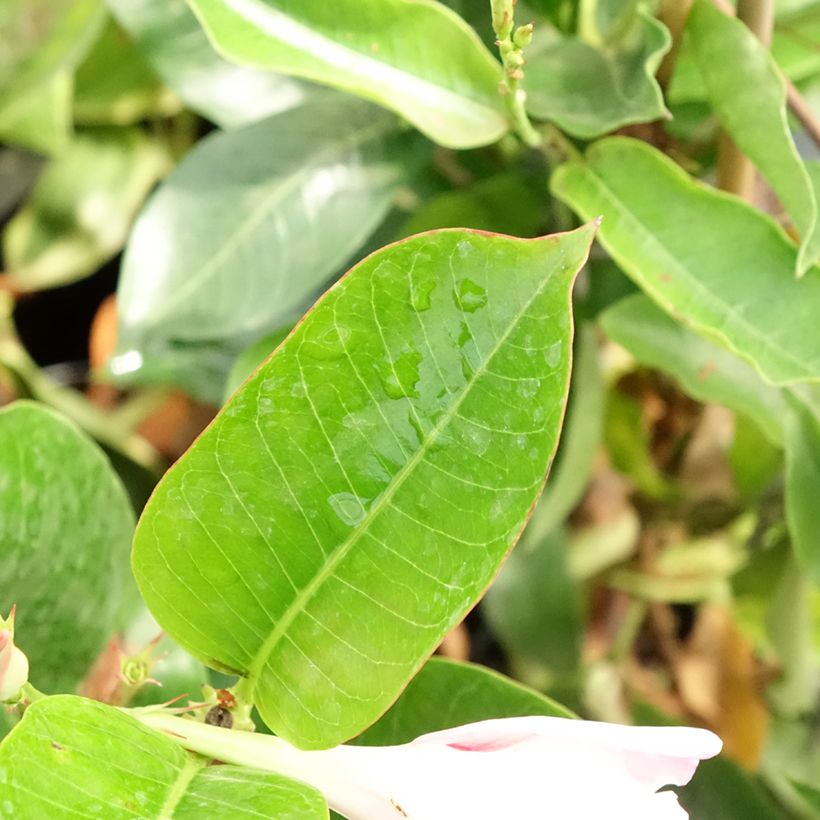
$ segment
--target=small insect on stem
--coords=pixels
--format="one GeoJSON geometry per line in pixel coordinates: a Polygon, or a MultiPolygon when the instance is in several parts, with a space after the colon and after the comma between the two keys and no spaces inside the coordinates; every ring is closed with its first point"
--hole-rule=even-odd
{"type": "Polygon", "coordinates": [[[233,726],[233,717],[229,710],[220,705],[216,705],[209,710],[205,717],[204,722],[209,725],[216,726],[222,728],[231,729],[233,726]]]}

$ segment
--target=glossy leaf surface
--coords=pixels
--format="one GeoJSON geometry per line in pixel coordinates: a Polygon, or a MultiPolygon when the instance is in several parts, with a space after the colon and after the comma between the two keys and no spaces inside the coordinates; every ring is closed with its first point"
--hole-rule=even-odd
{"type": "Polygon", "coordinates": [[[406,743],[423,734],[442,730],[474,722],[496,718],[542,715],[571,718],[573,714],[561,705],[541,694],[507,677],[482,666],[454,661],[439,657],[432,657],[412,680],[394,705],[372,726],[355,741],[361,745],[389,745],[406,743]]]}
{"type": "Polygon", "coordinates": [[[264,721],[281,736],[305,747],[329,747],[358,734],[390,705],[427,656],[484,591],[527,519],[555,447],[568,386],[571,333],[569,289],[585,259],[594,228],[587,226],[571,233],[529,240],[455,230],[419,235],[370,255],[326,294],[160,483],[138,526],[132,559],[143,596],[159,622],[180,643],[208,664],[244,675],[264,721]]]}
{"type": "Polygon", "coordinates": [[[97,129],[84,132],[73,140],[67,150],[45,168],[27,202],[10,221],[3,234],[3,250],[7,272],[20,290],[33,290],[65,284],[91,274],[121,249],[137,211],[157,180],[168,168],[170,160],[162,146],[136,129],[97,129]]]}
{"type": "Polygon", "coordinates": [[[793,279],[797,250],[772,220],[732,197],[692,181],[684,171],[649,145],[626,138],[609,138],[591,147],[584,160],[567,163],[556,171],[552,184],[556,194],[584,217],[603,215],[600,241],[627,274],[663,309],[752,363],[768,381],[777,384],[820,379],[820,335],[817,331],[816,305],[820,303],[820,272],[813,268],[800,280],[793,279]]]}
{"type": "Polygon", "coordinates": [[[502,70],[471,27],[443,5],[429,0],[383,0],[363,6],[359,0],[337,0],[331,4],[320,0],[190,0],[212,41],[225,56],[239,63],[298,76],[362,96],[398,112],[435,141],[452,148],[467,148],[493,143],[507,131],[505,108],[497,90],[502,70]]]}
{"type": "Polygon", "coordinates": [[[754,420],[766,437],[776,444],[783,443],[782,421],[789,408],[780,390],[765,383],[754,368],[733,354],[687,329],[666,314],[644,295],[636,294],[620,301],[602,314],[601,323],[608,336],[623,346],[641,363],[668,373],[678,380],[686,393],[699,401],[724,405],[754,420]]]}
{"type": "Polygon", "coordinates": [[[741,150],[754,162],[790,214],[802,238],[801,248],[797,262],[797,272],[801,275],[816,262],[820,252],[820,228],[817,205],[811,180],[793,142],[787,117],[785,84],[769,53],[743,23],[726,15],[708,0],[695,0],[687,25],[687,30],[706,87],[709,100],[721,123],[741,150]]]}
{"type": "Polygon", "coordinates": [[[245,127],[209,136],[196,147],[155,192],[138,219],[126,248],[118,296],[119,319],[118,356],[112,363],[112,372],[132,380],[176,383],[217,404],[221,399],[225,378],[235,357],[248,343],[296,318],[319,287],[351,257],[386,213],[395,191],[414,165],[412,134],[400,134],[395,116],[355,98],[332,95],[245,127]]]}
{"type": "Polygon", "coordinates": [[[536,38],[529,50],[525,76],[528,111],[536,118],[550,120],[573,136],[588,139],[609,132],[627,124],[654,120],[667,116],[662,93],[653,76],[670,44],[669,33],[660,22],[642,10],[635,17],[627,32],[622,34],[617,43],[594,46],[575,36],[567,36],[546,28],[536,28],[536,38]]]}
{"type": "Polygon", "coordinates": [[[2,804],[4,816],[24,818],[53,817],[104,817],[111,820],[170,818],[177,820],[242,820],[272,816],[282,820],[321,820],[329,815],[323,797],[310,787],[279,776],[231,765],[208,766],[208,759],[185,752],[176,742],[113,707],[72,696],[56,696],[37,702],[28,709],[23,719],[0,746],[0,781],[3,785],[2,804]]]}
{"type": "Polygon", "coordinates": [[[135,519],[124,489],[100,448],[66,420],[41,405],[21,401],[0,410],[0,612],[7,613],[16,602],[17,612],[15,640],[30,658],[31,679],[37,687],[47,691],[71,690],[81,679],[107,639],[121,624],[122,605],[131,601],[133,584],[128,567],[128,552],[135,519]]]}
{"type": "Polygon", "coordinates": [[[222,57],[214,50],[185,0],[109,0],[109,7],[118,21],[133,39],[136,47],[164,81],[187,106],[224,128],[245,125],[301,104],[310,91],[304,83],[269,72],[233,64],[222,57]]]}

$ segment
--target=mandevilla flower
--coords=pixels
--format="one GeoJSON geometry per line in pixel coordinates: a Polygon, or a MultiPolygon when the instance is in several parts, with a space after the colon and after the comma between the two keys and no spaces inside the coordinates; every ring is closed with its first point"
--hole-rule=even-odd
{"type": "Polygon", "coordinates": [[[0,703],[16,701],[23,686],[28,680],[29,664],[26,656],[13,642],[14,628],[14,608],[7,620],[0,618],[0,703]]]}
{"type": "Polygon", "coordinates": [[[720,739],[708,730],[679,727],[634,727],[549,717],[523,717],[485,721],[425,735],[405,745],[382,747],[341,746],[323,751],[302,751],[275,737],[250,735],[191,724],[178,718],[151,715],[144,722],[185,736],[181,742],[190,748],[229,761],[284,774],[307,783],[323,792],[331,807],[353,820],[451,820],[462,817],[483,820],[548,818],[555,820],[614,818],[625,820],[680,820],[688,816],[672,791],[657,792],[662,786],[687,784],[700,761],[717,755],[722,747],[720,739]]]}

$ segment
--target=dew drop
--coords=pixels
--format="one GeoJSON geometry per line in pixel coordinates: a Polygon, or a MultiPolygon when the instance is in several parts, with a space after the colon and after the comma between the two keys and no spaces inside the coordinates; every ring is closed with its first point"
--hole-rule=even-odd
{"type": "Polygon", "coordinates": [[[421,355],[416,351],[407,351],[397,357],[386,361],[379,371],[380,381],[385,392],[389,398],[396,399],[418,397],[416,386],[419,380],[419,366],[421,362],[421,355]]]}
{"type": "Polygon", "coordinates": [[[433,278],[425,281],[411,283],[411,304],[414,310],[418,312],[422,312],[428,310],[431,306],[431,295],[437,284],[433,278]]]}
{"type": "Polygon", "coordinates": [[[454,298],[456,305],[460,310],[471,313],[485,306],[487,302],[487,297],[486,290],[471,280],[462,278],[454,292],[454,298]]]}
{"type": "Polygon", "coordinates": [[[369,499],[362,498],[347,492],[343,492],[332,495],[328,498],[328,502],[333,510],[343,522],[349,526],[356,526],[364,520],[367,512],[366,504],[368,503],[369,499]]]}
{"type": "Polygon", "coordinates": [[[350,334],[350,330],[342,325],[331,325],[315,333],[302,344],[300,351],[311,358],[318,360],[333,360],[341,357],[345,354],[344,345],[350,334]]]}

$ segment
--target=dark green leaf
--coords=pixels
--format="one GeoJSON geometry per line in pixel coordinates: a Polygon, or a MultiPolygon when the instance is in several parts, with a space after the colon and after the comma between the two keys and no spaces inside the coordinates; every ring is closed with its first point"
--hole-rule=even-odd
{"type": "Polygon", "coordinates": [[[479,721],[497,718],[542,715],[572,718],[571,712],[545,696],[485,667],[434,657],[423,666],[390,710],[356,740],[357,744],[369,746],[388,745],[407,743],[421,735],[479,721]]]}
{"type": "Polygon", "coordinates": [[[363,101],[336,95],[312,100],[301,107],[248,126],[212,135],[200,142],[154,194],[137,221],[126,250],[118,295],[119,318],[118,355],[111,363],[112,372],[131,381],[175,383],[214,403],[221,402],[225,378],[235,358],[250,342],[296,318],[313,294],[349,259],[385,215],[397,188],[416,165],[413,135],[399,133],[396,117],[363,101]]]}
{"type": "Polygon", "coordinates": [[[555,447],[568,385],[571,330],[569,288],[584,261],[594,228],[588,226],[573,232],[528,241],[455,229],[420,235],[380,250],[358,265],[323,297],[271,358],[250,379],[158,486],[139,523],[132,561],[147,604],[168,633],[204,662],[243,675],[264,721],[280,735],[305,747],[331,746],[358,734],[387,708],[426,658],[485,590],[527,519],[555,447]]]}
{"type": "Polygon", "coordinates": [[[660,307],[753,364],[768,381],[777,384],[820,379],[820,335],[817,331],[816,305],[820,303],[820,269],[811,269],[802,280],[795,280],[796,249],[773,220],[733,197],[693,181],[678,165],[644,142],[615,137],[596,143],[582,160],[569,162],[557,169],[552,182],[555,193],[584,217],[603,215],[600,241],[618,263],[660,307]]]}
{"type": "Polygon", "coordinates": [[[364,8],[359,0],[247,0],[190,0],[212,41],[225,56],[239,63],[302,77],[365,97],[398,112],[434,140],[448,147],[470,148],[495,142],[508,130],[505,109],[497,88],[502,78],[500,66],[465,21],[434,0],[381,0],[364,8]]]}
{"type": "Polygon", "coordinates": [[[3,785],[1,806],[5,816],[20,818],[104,817],[108,820],[171,818],[175,820],[249,820],[261,817],[274,817],[278,820],[320,820],[329,816],[323,797],[311,787],[279,776],[232,765],[208,766],[208,759],[188,753],[170,738],[144,726],[125,713],[104,704],[71,696],[56,696],[36,702],[0,746],[0,781],[3,785]]]}
{"type": "Polygon", "coordinates": [[[135,518],[124,489],[101,450],[70,423],[43,406],[28,402],[17,402],[0,411],[0,612],[7,613],[15,602],[18,608],[15,639],[30,659],[32,681],[39,688],[50,691],[73,690],[103,646],[107,637],[123,624],[123,609],[134,602],[127,556],[135,518]]]}

